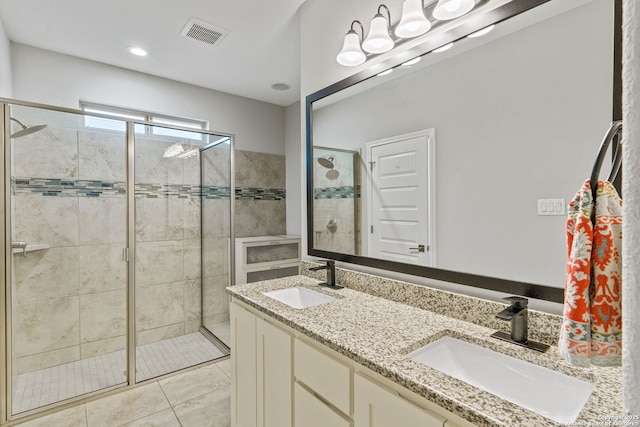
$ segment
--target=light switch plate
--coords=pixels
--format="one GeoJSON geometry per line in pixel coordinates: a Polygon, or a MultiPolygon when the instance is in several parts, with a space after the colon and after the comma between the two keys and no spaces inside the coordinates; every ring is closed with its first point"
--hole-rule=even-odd
{"type": "Polygon", "coordinates": [[[566,215],[566,203],[564,198],[560,199],[538,199],[537,202],[538,207],[537,212],[539,216],[562,216],[566,215]]]}

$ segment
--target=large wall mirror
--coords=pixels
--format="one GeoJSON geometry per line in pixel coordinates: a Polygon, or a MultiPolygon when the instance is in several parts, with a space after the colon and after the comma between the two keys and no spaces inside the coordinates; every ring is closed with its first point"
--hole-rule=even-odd
{"type": "Polygon", "coordinates": [[[311,255],[562,303],[566,257],[565,228],[567,205],[590,174],[602,138],[610,123],[621,114],[619,36],[620,2],[616,0],[487,1],[465,19],[443,26],[421,45],[403,53],[402,65],[392,59],[307,97],[307,154],[308,240],[311,255]],[[482,37],[465,36],[494,22],[496,28],[482,37]],[[428,51],[454,40],[453,47],[441,53],[428,51]],[[407,64],[408,55],[422,58],[417,63],[407,64]],[[384,68],[393,69],[391,74],[379,75],[384,68]]]}

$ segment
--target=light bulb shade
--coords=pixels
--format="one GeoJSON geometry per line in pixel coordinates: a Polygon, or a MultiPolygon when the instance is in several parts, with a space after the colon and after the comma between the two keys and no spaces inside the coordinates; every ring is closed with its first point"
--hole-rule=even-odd
{"type": "Polygon", "coordinates": [[[366,52],[379,54],[389,51],[394,47],[394,43],[389,34],[389,31],[387,19],[381,14],[376,14],[371,22],[369,33],[367,37],[362,43],[362,47],[366,52]]]}
{"type": "Polygon", "coordinates": [[[439,0],[433,11],[433,17],[439,20],[450,20],[461,16],[467,13],[473,9],[475,5],[475,0],[439,0]]]}
{"type": "Polygon", "coordinates": [[[358,35],[355,31],[351,30],[345,35],[343,47],[336,59],[339,64],[346,66],[356,66],[365,62],[366,56],[360,46],[360,39],[358,35]]]}
{"type": "Polygon", "coordinates": [[[395,30],[396,37],[405,38],[410,38],[418,36],[427,32],[431,27],[431,22],[424,16],[423,0],[404,0],[401,20],[400,21],[395,30]]]}

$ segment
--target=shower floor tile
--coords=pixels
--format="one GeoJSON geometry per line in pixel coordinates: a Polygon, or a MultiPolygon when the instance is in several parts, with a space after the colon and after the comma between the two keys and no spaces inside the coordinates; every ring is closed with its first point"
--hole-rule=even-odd
{"type": "MultiPolygon", "coordinates": [[[[17,414],[22,412],[126,382],[126,350],[114,352],[18,375],[14,386],[13,413],[17,414]]],[[[189,334],[140,346],[136,349],[137,365],[136,373],[138,382],[226,356],[223,352],[200,333],[189,334]]]]}

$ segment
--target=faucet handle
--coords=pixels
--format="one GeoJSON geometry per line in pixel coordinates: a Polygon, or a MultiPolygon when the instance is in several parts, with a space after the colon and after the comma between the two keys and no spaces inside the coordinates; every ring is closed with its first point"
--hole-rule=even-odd
{"type": "Polygon", "coordinates": [[[510,302],[511,303],[511,307],[516,308],[526,308],[528,305],[528,299],[523,297],[515,296],[504,297],[503,299],[510,302]]]}

